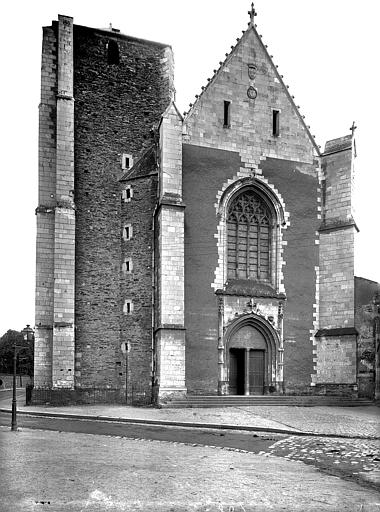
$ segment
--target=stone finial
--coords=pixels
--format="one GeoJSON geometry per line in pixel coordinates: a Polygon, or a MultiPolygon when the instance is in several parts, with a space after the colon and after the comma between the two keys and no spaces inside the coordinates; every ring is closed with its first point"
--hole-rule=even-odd
{"type": "Polygon", "coordinates": [[[257,13],[254,7],[254,3],[252,1],[250,11],[248,11],[248,13],[250,17],[250,22],[252,25],[253,27],[254,23],[254,19],[256,15],[257,17],[257,13]]]}

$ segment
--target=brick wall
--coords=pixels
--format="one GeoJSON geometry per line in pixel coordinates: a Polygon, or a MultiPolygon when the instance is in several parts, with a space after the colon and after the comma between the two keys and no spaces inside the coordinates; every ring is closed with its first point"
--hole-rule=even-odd
{"type": "Polygon", "coordinates": [[[286,243],[283,250],[283,258],[285,262],[283,269],[283,280],[286,297],[284,316],[284,373],[285,391],[290,392],[305,392],[310,384],[310,374],[313,368],[312,355],[312,344],[310,340],[310,332],[313,328],[313,317],[316,292],[316,280],[315,268],[318,264],[317,230],[320,222],[318,218],[318,181],[311,165],[302,166],[290,161],[284,161],[268,158],[261,165],[263,172],[281,193],[289,213],[289,226],[283,232],[283,236],[286,243]]]}
{"type": "Polygon", "coordinates": [[[218,255],[216,235],[218,222],[215,209],[215,201],[218,190],[229,176],[237,172],[241,164],[238,153],[223,150],[200,147],[195,145],[185,144],[183,148],[183,185],[185,209],[185,311],[186,341],[186,381],[189,393],[217,393],[217,364],[218,322],[217,299],[212,287],[218,262],[218,255]]]}

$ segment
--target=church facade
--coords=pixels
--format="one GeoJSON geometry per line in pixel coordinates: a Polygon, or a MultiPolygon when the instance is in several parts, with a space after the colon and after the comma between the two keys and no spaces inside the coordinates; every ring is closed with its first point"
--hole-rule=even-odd
{"type": "Polygon", "coordinates": [[[340,394],[356,396],[360,387],[355,320],[354,240],[357,229],[353,216],[352,201],[355,149],[354,133],[328,142],[321,153],[257,32],[252,9],[250,24],[183,118],[174,104],[173,56],[170,46],[126,36],[114,29],[104,30],[74,25],[71,17],[61,16],[43,31],[42,74],[40,114],[39,204],[37,208],[37,260],[34,394],[47,390],[81,400],[93,389],[111,393],[120,401],[129,401],[135,392],[162,403],[187,395],[312,394],[340,394]]]}

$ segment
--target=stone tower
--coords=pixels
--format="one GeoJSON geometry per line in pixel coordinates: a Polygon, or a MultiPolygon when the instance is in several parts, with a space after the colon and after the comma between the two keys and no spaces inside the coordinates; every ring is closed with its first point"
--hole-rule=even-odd
{"type": "Polygon", "coordinates": [[[130,186],[124,187],[123,180],[137,160],[150,149],[155,153],[155,131],[174,94],[172,53],[170,46],[121,35],[117,29],[101,30],[73,25],[73,18],[61,16],[43,31],[40,119],[39,204],[37,211],[37,271],[36,296],[35,395],[40,388],[62,390],[69,396],[86,394],[88,389],[111,390],[115,399],[128,393],[152,393],[152,342],[153,334],[152,281],[153,214],[156,201],[158,181],[155,154],[153,168],[130,177],[130,186]]]}

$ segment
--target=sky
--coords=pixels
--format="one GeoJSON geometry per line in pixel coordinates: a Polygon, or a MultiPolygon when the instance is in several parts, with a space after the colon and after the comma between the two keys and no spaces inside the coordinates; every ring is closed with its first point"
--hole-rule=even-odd
{"type": "MultiPolygon", "coordinates": [[[[0,83],[1,98],[2,154],[0,217],[2,241],[0,256],[0,336],[9,329],[21,330],[26,324],[34,325],[35,250],[38,165],[38,106],[40,98],[40,67],[42,36],[42,26],[47,26],[61,14],[72,16],[75,24],[103,28],[111,24],[125,34],[170,44],[174,50],[175,66],[176,103],[181,113],[186,111],[207,80],[247,27],[250,1],[244,0],[122,0],[93,1],[75,0],[16,0],[1,3],[2,28],[0,32],[2,72],[0,83]]],[[[364,0],[360,3],[348,0],[255,0],[257,28],[284,80],[322,149],[327,140],[349,134],[353,121],[357,124],[356,195],[356,222],[360,231],[356,237],[355,256],[355,275],[380,282],[380,240],[376,210],[380,195],[380,170],[377,156],[378,132],[375,123],[379,120],[377,67],[380,33],[378,26],[380,7],[378,0],[364,0]]]]}

